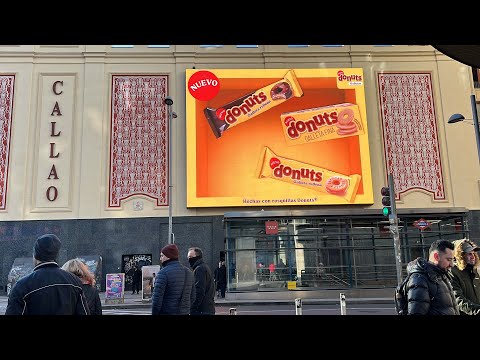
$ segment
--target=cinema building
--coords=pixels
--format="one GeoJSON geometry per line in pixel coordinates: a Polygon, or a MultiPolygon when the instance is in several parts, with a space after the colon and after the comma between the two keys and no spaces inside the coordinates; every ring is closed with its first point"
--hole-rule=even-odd
{"type": "Polygon", "coordinates": [[[108,273],[126,273],[127,290],[132,263],[159,265],[159,250],[171,240],[178,245],[184,265],[189,246],[202,247],[206,261],[214,269],[221,258],[227,260],[228,295],[244,292],[379,288],[392,287],[397,283],[396,246],[397,241],[403,266],[415,257],[427,257],[429,244],[437,238],[452,240],[468,237],[479,242],[480,169],[474,129],[468,122],[446,123],[452,114],[460,113],[472,119],[471,94],[478,94],[476,69],[458,62],[428,46],[383,46],[339,45],[283,46],[187,45],[125,46],[97,45],[41,46],[1,46],[0,56],[0,285],[6,289],[15,259],[31,258],[34,239],[45,233],[56,233],[63,242],[59,264],[79,255],[95,258],[102,290],[108,273]],[[398,227],[383,212],[381,188],[388,186],[389,173],[393,181],[398,227]]]}

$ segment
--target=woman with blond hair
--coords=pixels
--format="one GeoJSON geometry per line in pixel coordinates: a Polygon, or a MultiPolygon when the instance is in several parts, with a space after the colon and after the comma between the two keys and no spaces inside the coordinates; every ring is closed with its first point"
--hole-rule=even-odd
{"type": "Polygon", "coordinates": [[[94,275],[90,272],[88,268],[84,262],[78,258],[76,258],[67,261],[62,267],[62,269],[75,275],[82,281],[82,285],[83,291],[87,300],[90,312],[90,315],[102,315],[102,309],[101,302],[98,290],[95,286],[95,282],[94,275]]]}

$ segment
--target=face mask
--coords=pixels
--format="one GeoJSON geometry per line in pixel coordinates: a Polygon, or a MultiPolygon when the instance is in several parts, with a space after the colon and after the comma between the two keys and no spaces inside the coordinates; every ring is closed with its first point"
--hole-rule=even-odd
{"type": "Polygon", "coordinates": [[[197,261],[198,257],[192,257],[188,259],[190,266],[193,267],[194,263],[197,261]]]}

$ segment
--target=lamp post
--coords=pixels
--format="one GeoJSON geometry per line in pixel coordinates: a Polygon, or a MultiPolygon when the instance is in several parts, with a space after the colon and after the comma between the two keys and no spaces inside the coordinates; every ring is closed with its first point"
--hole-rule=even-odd
{"type": "Polygon", "coordinates": [[[172,180],[172,130],[173,118],[177,118],[177,114],[172,111],[173,99],[168,95],[163,102],[167,105],[168,125],[168,165],[169,169],[168,178],[168,196],[169,212],[168,235],[168,244],[174,244],[174,235],[172,231],[172,187],[173,189],[172,180]]]}
{"type": "MultiPolygon", "coordinates": [[[[478,157],[480,163],[480,132],[478,118],[477,108],[476,103],[476,99],[474,94],[473,93],[470,97],[471,99],[471,103],[473,119],[473,123],[476,137],[477,149],[478,157]]],[[[465,117],[461,114],[455,113],[457,114],[454,114],[449,118],[448,123],[454,123],[465,120],[465,117]]]]}

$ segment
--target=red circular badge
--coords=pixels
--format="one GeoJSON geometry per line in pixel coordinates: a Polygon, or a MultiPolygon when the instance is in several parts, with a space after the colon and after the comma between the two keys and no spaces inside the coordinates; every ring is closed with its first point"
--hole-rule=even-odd
{"type": "Polygon", "coordinates": [[[270,160],[270,167],[273,169],[277,167],[281,163],[279,159],[274,157],[273,156],[270,160]]]}
{"type": "Polygon", "coordinates": [[[219,80],[216,75],[209,71],[198,71],[191,76],[188,82],[188,89],[191,95],[195,98],[202,101],[206,101],[210,100],[216,96],[219,92],[220,88],[219,80]]]}

